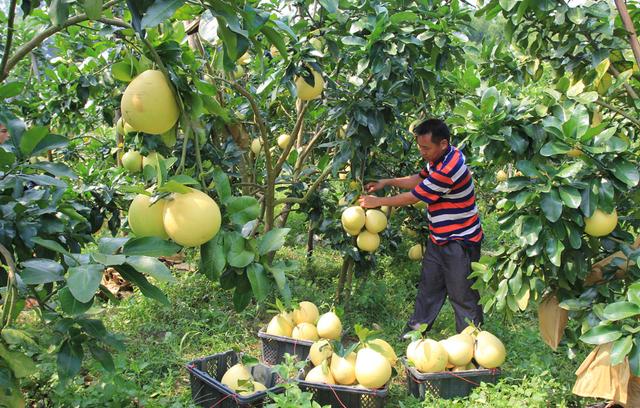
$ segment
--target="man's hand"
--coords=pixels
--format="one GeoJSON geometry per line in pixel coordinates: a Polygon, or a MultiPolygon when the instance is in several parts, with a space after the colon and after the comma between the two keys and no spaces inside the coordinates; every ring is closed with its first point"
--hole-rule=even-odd
{"type": "Polygon", "coordinates": [[[365,192],[370,193],[377,191],[385,187],[386,183],[384,179],[378,181],[367,183],[365,187],[365,192]]]}
{"type": "Polygon", "coordinates": [[[366,196],[361,196],[359,199],[359,203],[361,207],[366,208],[376,208],[381,206],[381,197],[374,196],[372,195],[364,195],[366,196]]]}

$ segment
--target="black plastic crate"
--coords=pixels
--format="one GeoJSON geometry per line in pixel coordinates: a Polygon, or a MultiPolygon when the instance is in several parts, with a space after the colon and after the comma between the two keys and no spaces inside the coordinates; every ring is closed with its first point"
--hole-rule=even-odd
{"type": "Polygon", "coordinates": [[[262,358],[264,362],[270,365],[274,365],[282,363],[284,360],[284,356],[286,353],[298,356],[299,361],[303,361],[307,359],[313,342],[311,341],[295,339],[286,337],[268,334],[263,330],[259,330],[258,336],[261,340],[262,344],[262,358]]]}
{"type": "MultiPolygon", "coordinates": [[[[263,406],[267,397],[267,391],[260,391],[247,396],[242,396],[220,382],[223,376],[228,369],[240,361],[241,355],[233,351],[229,351],[189,362],[186,367],[190,374],[191,392],[194,403],[201,407],[232,408],[240,407],[245,408],[263,406]]],[[[251,373],[254,380],[263,383],[269,392],[280,393],[284,391],[283,387],[278,385],[282,380],[269,366],[262,364],[256,364],[250,368],[251,373]]]]}
{"type": "Polygon", "coordinates": [[[309,382],[303,381],[309,371],[314,367],[311,361],[307,361],[307,365],[301,370],[297,378],[297,381],[300,389],[314,394],[313,399],[321,405],[329,405],[333,408],[379,408],[384,407],[386,398],[388,393],[388,384],[379,389],[356,388],[355,386],[350,386],[326,384],[309,382]]]}
{"type": "Polygon", "coordinates": [[[464,397],[468,396],[481,382],[496,383],[501,374],[500,368],[492,369],[480,369],[454,372],[452,371],[445,371],[433,373],[421,373],[416,368],[409,366],[406,359],[401,359],[406,371],[408,391],[411,395],[422,400],[425,398],[425,394],[428,393],[440,398],[449,399],[464,397]]]}

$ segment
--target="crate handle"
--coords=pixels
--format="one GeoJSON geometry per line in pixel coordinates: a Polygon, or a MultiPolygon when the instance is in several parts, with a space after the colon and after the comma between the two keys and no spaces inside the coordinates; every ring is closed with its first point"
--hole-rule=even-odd
{"type": "Polygon", "coordinates": [[[238,403],[240,403],[235,395],[236,394],[227,394],[225,397],[220,400],[215,404],[210,407],[210,408],[214,408],[218,406],[229,397],[232,397],[235,402],[238,403]]]}

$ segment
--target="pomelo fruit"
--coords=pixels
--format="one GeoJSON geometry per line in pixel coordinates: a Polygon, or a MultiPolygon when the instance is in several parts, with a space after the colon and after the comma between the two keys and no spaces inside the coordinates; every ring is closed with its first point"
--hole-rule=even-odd
{"type": "Polygon", "coordinates": [[[344,210],[341,216],[341,220],[343,227],[347,232],[352,231],[360,231],[364,227],[365,223],[365,212],[363,208],[359,206],[351,206],[344,210]]]}
{"type": "Polygon", "coordinates": [[[277,142],[278,146],[283,150],[288,146],[291,140],[291,136],[288,134],[282,134],[278,137],[277,142]]]}
{"type": "Polygon", "coordinates": [[[302,76],[297,77],[295,81],[296,88],[297,92],[297,96],[302,100],[312,100],[320,97],[324,88],[324,81],[321,74],[316,71],[312,69],[312,72],[314,80],[314,86],[309,85],[302,76]]]}
{"type": "Polygon", "coordinates": [[[504,363],[506,356],[506,350],[503,343],[494,335],[487,331],[482,331],[477,334],[474,355],[475,360],[478,364],[486,368],[495,368],[500,366],[504,363]]]}
{"type": "Polygon", "coordinates": [[[498,170],[498,172],[496,174],[496,181],[501,182],[507,181],[508,177],[507,173],[503,170],[498,170]]]}
{"type": "Polygon", "coordinates": [[[312,341],[317,341],[319,338],[317,330],[315,326],[311,323],[303,322],[294,327],[292,333],[291,337],[295,339],[305,340],[312,341]]]}
{"type": "Polygon", "coordinates": [[[385,356],[369,348],[362,348],[357,353],[355,368],[355,373],[358,383],[368,388],[379,388],[383,386],[389,381],[392,372],[390,363],[385,356]]]}
{"type": "Polygon", "coordinates": [[[369,341],[369,343],[378,347],[383,350],[381,351],[376,350],[385,356],[393,367],[396,364],[397,356],[394,350],[390,344],[384,340],[379,338],[369,341]]]}
{"type": "Polygon", "coordinates": [[[356,379],[355,372],[355,364],[357,356],[356,353],[352,352],[346,357],[341,357],[335,353],[331,356],[330,371],[336,383],[343,385],[350,385],[354,383],[356,379]]]}
{"type": "Polygon", "coordinates": [[[332,347],[328,340],[321,340],[314,342],[310,348],[309,357],[312,362],[315,366],[321,365],[323,361],[327,360],[333,353],[332,347]]]}
{"type": "Polygon", "coordinates": [[[266,332],[267,334],[279,336],[290,337],[292,336],[293,326],[288,320],[281,315],[277,315],[272,318],[267,327],[266,332]]]}
{"type": "Polygon", "coordinates": [[[142,158],[141,154],[137,151],[133,150],[130,150],[123,154],[122,159],[122,164],[125,169],[131,173],[139,173],[142,169],[142,158]]]}
{"type": "Polygon", "coordinates": [[[155,236],[163,239],[167,239],[168,235],[163,226],[163,214],[166,204],[166,200],[161,199],[151,205],[151,197],[143,194],[138,194],[131,203],[128,212],[128,222],[131,229],[136,237],[144,237],[155,236]]]}
{"type": "Polygon", "coordinates": [[[474,340],[472,336],[468,334],[457,334],[441,342],[447,353],[449,363],[455,366],[465,366],[470,362],[474,354],[474,340]]]}
{"type": "Polygon", "coordinates": [[[365,216],[365,227],[369,232],[377,234],[385,229],[387,225],[387,219],[384,213],[378,210],[372,209],[366,211],[365,216]]]}
{"type": "Polygon", "coordinates": [[[364,230],[358,235],[357,240],[357,246],[362,250],[368,252],[374,252],[379,247],[380,243],[380,238],[378,234],[372,233],[366,230],[364,230]]]}
{"type": "Polygon", "coordinates": [[[419,371],[424,373],[445,371],[448,361],[448,356],[446,350],[442,344],[432,339],[426,339],[416,347],[413,361],[416,367],[419,371]]]}
{"type": "Polygon", "coordinates": [[[335,340],[339,339],[342,333],[342,324],[339,318],[334,312],[328,312],[319,317],[317,324],[317,328],[318,334],[320,338],[325,338],[335,340]]]}
{"type": "Polygon", "coordinates": [[[242,364],[238,363],[228,369],[223,376],[220,382],[235,391],[239,386],[238,381],[251,381],[251,374],[249,370],[242,364]]]}
{"type": "Polygon", "coordinates": [[[166,203],[163,215],[163,222],[165,230],[171,239],[180,245],[187,247],[194,247],[199,246],[209,241],[216,235],[220,228],[221,224],[221,215],[219,207],[213,199],[206,194],[196,189],[190,188],[190,192],[185,194],[173,193],[170,200],[166,203]]]}
{"type": "Polygon", "coordinates": [[[584,217],[585,226],[584,231],[589,235],[596,237],[606,236],[612,232],[616,227],[618,219],[616,210],[614,209],[612,213],[608,214],[599,209],[596,209],[591,217],[584,217]]]}
{"type": "Polygon", "coordinates": [[[262,149],[262,144],[260,140],[261,139],[256,138],[252,140],[251,145],[251,151],[256,155],[258,155],[259,154],[261,149],[262,149]]]}
{"type": "Polygon", "coordinates": [[[132,80],[124,91],[121,102],[121,109],[124,121],[139,131],[151,134],[161,134],[172,128],[178,120],[180,112],[170,86],[163,73],[158,70],[146,70],[132,80]]]}
{"type": "Polygon", "coordinates": [[[411,247],[408,252],[408,256],[410,260],[416,261],[417,260],[421,260],[423,257],[423,252],[422,245],[420,244],[416,244],[411,247]]]}
{"type": "Polygon", "coordinates": [[[310,382],[331,384],[335,384],[335,380],[333,377],[329,368],[326,364],[322,364],[315,367],[309,371],[305,377],[305,381],[310,382]]]}
{"type": "Polygon", "coordinates": [[[299,324],[304,322],[308,323],[315,324],[319,316],[319,312],[317,306],[311,302],[307,301],[303,301],[298,304],[298,308],[294,309],[292,313],[293,320],[294,324],[299,324]]]}
{"type": "Polygon", "coordinates": [[[258,392],[263,391],[267,389],[265,385],[259,382],[255,381],[252,380],[251,382],[253,386],[253,390],[244,389],[239,392],[239,394],[244,396],[251,395],[258,392]]]}

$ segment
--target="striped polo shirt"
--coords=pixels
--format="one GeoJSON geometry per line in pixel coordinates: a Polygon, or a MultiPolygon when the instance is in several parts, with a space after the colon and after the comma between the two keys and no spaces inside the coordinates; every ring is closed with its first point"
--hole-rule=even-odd
{"type": "Polygon", "coordinates": [[[423,180],[412,191],[414,196],[428,204],[428,217],[431,240],[436,244],[441,245],[453,240],[461,240],[471,242],[480,242],[483,237],[483,233],[477,208],[473,182],[471,173],[466,164],[464,156],[460,150],[450,145],[444,155],[437,162],[431,162],[420,172],[420,176],[423,180]]]}

